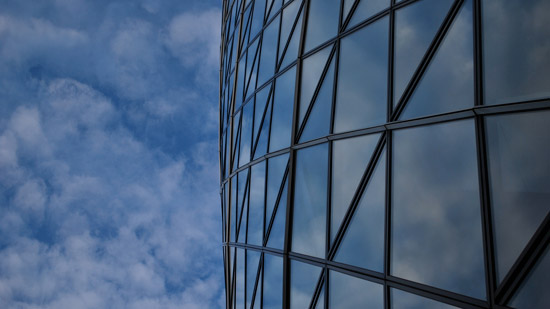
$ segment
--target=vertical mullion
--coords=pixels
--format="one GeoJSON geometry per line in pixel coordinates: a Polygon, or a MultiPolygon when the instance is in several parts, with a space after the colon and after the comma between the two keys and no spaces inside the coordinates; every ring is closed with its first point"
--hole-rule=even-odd
{"type": "MultiPolygon", "coordinates": [[[[391,213],[391,191],[392,151],[392,131],[386,131],[386,169],[385,216],[384,245],[384,300],[384,308],[386,309],[390,308],[391,297],[388,285],[386,280],[390,273],[390,257],[391,213]]],[[[388,62],[387,97],[387,112],[386,121],[390,122],[393,111],[393,92],[394,70],[394,40],[395,8],[394,10],[395,0],[391,0],[389,15],[388,62]]]]}
{"type": "MultiPolygon", "coordinates": [[[[491,213],[487,154],[484,118],[480,115],[476,114],[475,119],[478,167],[480,191],[480,196],[482,223],[484,259],[486,287],[486,296],[490,306],[495,305],[495,291],[496,287],[495,270],[495,263],[493,242],[491,213]]],[[[481,4],[480,0],[473,0],[473,7],[474,51],[474,88],[475,92],[474,101],[474,106],[479,106],[483,105],[483,80],[482,43],[481,4]]]]}
{"type": "MultiPolygon", "coordinates": [[[[309,0],[305,0],[302,9],[303,15],[301,29],[298,54],[296,65],[296,74],[294,100],[291,133],[291,139],[289,155],[289,162],[287,198],[285,236],[285,240],[283,250],[283,308],[290,308],[290,266],[289,253],[291,249],[292,235],[293,213],[294,184],[295,174],[295,161],[296,151],[293,146],[296,144],[296,132],[298,124],[298,99],[300,95],[300,84],[303,54],[309,9],[309,0]]],[[[296,24],[295,31],[300,25],[296,24]]]]}

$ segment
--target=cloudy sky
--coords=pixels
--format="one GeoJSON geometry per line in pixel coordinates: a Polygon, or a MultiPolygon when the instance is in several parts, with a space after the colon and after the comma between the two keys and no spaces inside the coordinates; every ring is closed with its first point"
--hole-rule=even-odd
{"type": "Polygon", "coordinates": [[[0,5],[0,308],[221,308],[224,302],[217,160],[217,125],[220,0],[43,0],[37,1],[1,0],[0,5]]]}

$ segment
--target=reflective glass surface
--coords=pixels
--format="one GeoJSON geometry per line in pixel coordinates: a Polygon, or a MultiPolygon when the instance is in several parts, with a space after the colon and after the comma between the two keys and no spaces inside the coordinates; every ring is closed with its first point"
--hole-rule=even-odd
{"type": "Polygon", "coordinates": [[[400,119],[405,119],[447,112],[473,107],[474,103],[473,44],[472,0],[464,2],[458,14],[453,21],[450,29],[447,33],[427,69],[406,105],[400,119]]]}
{"type": "Polygon", "coordinates": [[[395,131],[393,137],[392,199],[391,268],[392,275],[474,297],[484,299],[485,291],[481,219],[474,125],[473,120],[463,120],[449,123],[426,126],[395,131]]]}
{"type": "Polygon", "coordinates": [[[334,260],[335,261],[344,263],[380,272],[384,271],[384,248],[385,188],[385,175],[386,153],[384,150],[381,154],[375,169],[359,202],[359,204],[345,233],[334,260]]]}
{"type": "Polygon", "coordinates": [[[528,1],[516,0],[503,1],[495,0],[482,1],[483,23],[484,78],[485,88],[485,104],[498,104],[550,97],[550,57],[548,57],[550,42],[550,20],[549,16],[550,6],[549,2],[545,0],[532,0],[528,1]]]}
{"type": "Polygon", "coordinates": [[[295,84],[296,68],[294,67],[277,78],[275,85],[275,92],[271,127],[271,131],[269,146],[269,151],[272,152],[290,146],[290,142],[294,101],[294,92],[295,84]]]}
{"type": "Polygon", "coordinates": [[[294,1],[283,10],[281,29],[279,49],[279,60],[281,57],[288,40],[290,39],[291,31],[295,23],[300,7],[301,1],[294,1]]]}
{"type": "Polygon", "coordinates": [[[390,5],[390,0],[361,0],[358,5],[354,12],[352,17],[347,27],[348,28],[352,27],[374,15],[382,10],[386,8],[390,5]]]}
{"type": "Polygon", "coordinates": [[[248,235],[247,243],[255,245],[262,245],[263,237],[264,207],[265,173],[265,161],[252,166],[251,171],[250,196],[249,211],[248,235]]]}
{"type": "Polygon", "coordinates": [[[284,238],[286,215],[287,194],[288,190],[288,181],[285,180],[283,190],[280,197],[271,229],[269,235],[267,246],[268,247],[279,249],[283,250],[284,242],[284,238]]]}
{"type": "Polygon", "coordinates": [[[397,103],[423,57],[445,17],[453,1],[451,0],[421,0],[396,11],[395,16],[395,37],[394,90],[394,104],[397,103]]]}
{"type": "Polygon", "coordinates": [[[517,293],[513,298],[509,304],[514,308],[520,309],[535,308],[547,308],[550,301],[550,295],[548,292],[548,287],[550,284],[548,274],[550,274],[550,247],[547,247],[544,254],[541,257],[531,272],[525,280],[523,285],[518,289],[517,293]]]}
{"type": "Polygon", "coordinates": [[[283,154],[283,155],[271,158],[268,161],[268,179],[267,183],[266,204],[266,224],[268,224],[271,219],[273,212],[277,199],[279,193],[283,184],[283,177],[287,166],[288,160],[288,154],[283,154]]]}
{"type": "Polygon", "coordinates": [[[309,264],[299,262],[295,260],[291,260],[291,279],[290,302],[290,308],[309,308],[309,306],[312,301],[316,286],[320,276],[322,268],[309,264]]]}
{"type": "Polygon", "coordinates": [[[246,164],[250,161],[251,149],[251,145],[253,118],[253,111],[254,107],[253,102],[250,102],[243,107],[241,130],[241,140],[239,160],[239,167],[240,167],[246,164]]]}
{"type": "Polygon", "coordinates": [[[330,308],[354,309],[357,308],[384,308],[383,293],[383,286],[379,284],[354,277],[350,276],[334,271],[329,271],[329,293],[330,308]]]}
{"type": "Polygon", "coordinates": [[[272,110],[272,95],[270,95],[271,89],[270,84],[269,86],[262,88],[256,95],[255,120],[254,124],[255,130],[258,130],[255,135],[257,139],[254,143],[254,159],[262,156],[266,154],[267,150],[272,110]]]}
{"type": "Polygon", "coordinates": [[[296,158],[293,224],[292,243],[292,251],[323,258],[325,257],[326,210],[327,188],[328,144],[322,144],[316,146],[310,147],[297,151],[296,158]]]}
{"type": "Polygon", "coordinates": [[[335,141],[332,150],[332,183],[331,187],[332,191],[331,196],[331,241],[334,237],[339,227],[362,177],[380,136],[379,134],[373,134],[364,136],[335,141]]]}
{"type": "MultiPolygon", "coordinates": [[[[246,257],[246,304],[247,304],[246,308],[251,308],[254,291],[259,273],[259,267],[260,253],[256,251],[248,250],[246,252],[247,256],[246,257]]],[[[261,291],[261,284],[260,282],[259,287],[261,291]]],[[[256,294],[260,294],[257,291],[256,294]]]]}
{"type": "Polygon", "coordinates": [[[328,61],[332,46],[329,46],[303,60],[301,76],[300,102],[299,109],[299,124],[301,124],[306,114],[307,109],[311,102],[314,92],[320,81],[321,75],[328,61]]]}
{"type": "Polygon", "coordinates": [[[405,309],[446,309],[459,308],[454,306],[453,306],[430,299],[413,294],[398,289],[390,288],[391,302],[391,308],[398,309],[402,308],[405,309]]]}
{"type": "Polygon", "coordinates": [[[237,254],[236,260],[237,264],[236,269],[236,275],[235,282],[236,280],[236,285],[235,294],[236,292],[235,300],[236,308],[244,308],[245,296],[245,283],[246,285],[245,276],[245,250],[241,249],[236,249],[236,256],[237,254]]]}
{"type": "Polygon", "coordinates": [[[275,66],[277,58],[277,52],[279,28],[279,24],[280,18],[276,18],[266,27],[263,33],[262,39],[262,43],[259,66],[258,81],[258,86],[263,84],[271,77],[272,77],[275,71],[275,66]]]}
{"type": "Polygon", "coordinates": [[[337,82],[336,107],[334,125],[334,132],[343,132],[382,124],[386,121],[387,99],[388,21],[386,17],[361,29],[342,39],[340,48],[339,63],[340,67],[337,82]]]}
{"type": "Polygon", "coordinates": [[[494,243],[496,253],[497,273],[499,280],[503,279],[538,227],[550,211],[550,160],[550,111],[542,111],[516,114],[510,114],[487,117],[486,121],[487,135],[487,146],[494,233],[495,238],[494,243]]]}
{"type": "Polygon", "coordinates": [[[328,0],[309,0],[309,13],[307,21],[307,29],[305,47],[305,51],[308,51],[335,36],[338,30],[338,14],[334,14],[339,11],[339,7],[340,1],[328,0]]]}
{"type": "Polygon", "coordinates": [[[282,308],[283,277],[283,261],[282,257],[276,256],[269,254],[264,254],[264,269],[263,304],[262,308],[269,309],[278,309],[282,308]]]}

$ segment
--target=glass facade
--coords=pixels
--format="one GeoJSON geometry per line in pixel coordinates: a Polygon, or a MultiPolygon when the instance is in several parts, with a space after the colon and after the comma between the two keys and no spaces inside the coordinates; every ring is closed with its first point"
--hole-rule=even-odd
{"type": "Polygon", "coordinates": [[[550,257],[550,0],[223,0],[223,13],[220,82],[220,160],[222,233],[227,308],[550,308],[548,289],[550,257]]]}

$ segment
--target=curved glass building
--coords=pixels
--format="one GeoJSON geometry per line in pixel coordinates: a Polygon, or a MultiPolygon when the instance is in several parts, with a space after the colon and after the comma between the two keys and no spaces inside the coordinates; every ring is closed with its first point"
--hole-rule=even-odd
{"type": "Polygon", "coordinates": [[[550,0],[224,0],[220,80],[220,163],[223,243],[227,308],[550,308],[550,254],[550,0]]]}

